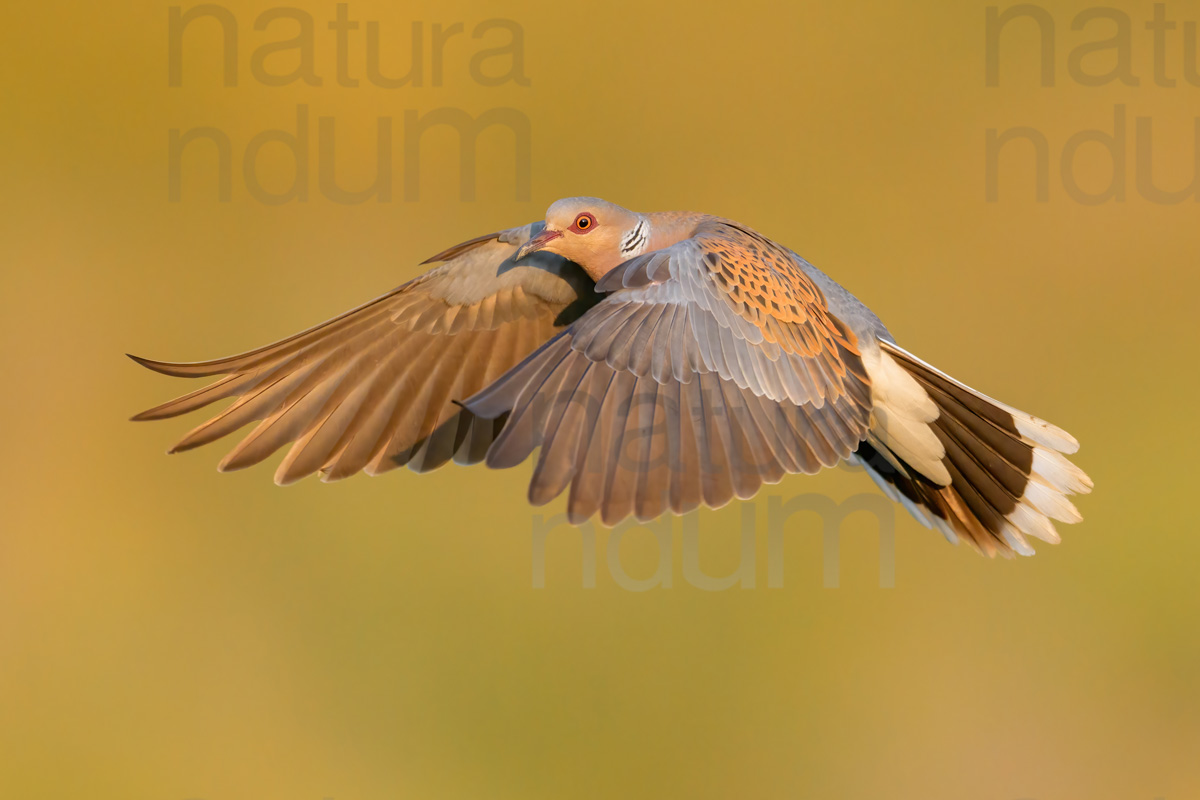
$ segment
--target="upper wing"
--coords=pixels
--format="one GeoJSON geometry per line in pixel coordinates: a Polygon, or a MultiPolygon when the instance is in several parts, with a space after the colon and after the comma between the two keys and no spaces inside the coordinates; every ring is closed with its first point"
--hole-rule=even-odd
{"type": "Polygon", "coordinates": [[[789,472],[814,472],[850,456],[867,434],[871,391],[854,334],[831,313],[822,294],[783,248],[724,219],[702,222],[690,239],[629,260],[604,277],[596,288],[611,295],[466,405],[482,417],[512,416],[487,455],[489,466],[511,466],[541,447],[530,490],[530,501],[543,504],[569,486],[568,515],[578,522],[598,511],[607,525],[633,514],[644,520],[670,509],[681,514],[700,505],[721,506],[734,496],[745,498],[789,472]]]}
{"type": "Polygon", "coordinates": [[[188,434],[170,450],[176,452],[206,444],[258,419],[262,422],[219,463],[222,471],[257,464],[286,443],[295,442],[275,475],[277,483],[288,483],[320,470],[327,481],[342,478],[364,469],[372,475],[406,463],[417,472],[439,467],[453,457],[460,464],[480,461],[504,421],[479,419],[455,404],[488,385],[597,301],[593,283],[578,265],[550,253],[535,253],[517,263],[512,259],[520,245],[541,229],[542,222],[482,237],[458,245],[426,261],[443,264],[371,302],[316,327],[260,349],[216,361],[174,364],[132,357],[151,370],[179,377],[225,376],[210,385],[134,416],[135,421],[176,416],[231,396],[236,402],[188,434]]]}

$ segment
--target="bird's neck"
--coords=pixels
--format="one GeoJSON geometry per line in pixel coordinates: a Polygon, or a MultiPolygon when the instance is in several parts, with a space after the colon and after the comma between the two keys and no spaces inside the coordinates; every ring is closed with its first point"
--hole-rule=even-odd
{"type": "Polygon", "coordinates": [[[698,224],[709,215],[685,211],[670,211],[646,214],[652,232],[646,250],[658,250],[675,244],[693,235],[698,224]]]}
{"type": "Polygon", "coordinates": [[[601,258],[584,265],[585,271],[597,281],[617,266],[644,253],[669,247],[691,236],[697,226],[707,215],[690,212],[652,212],[639,215],[633,226],[624,232],[616,248],[601,258]]]}

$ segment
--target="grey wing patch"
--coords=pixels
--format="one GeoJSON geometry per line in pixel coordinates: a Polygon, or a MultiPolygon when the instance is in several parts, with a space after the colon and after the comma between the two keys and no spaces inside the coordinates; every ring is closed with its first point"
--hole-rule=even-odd
{"type": "Polygon", "coordinates": [[[720,318],[694,295],[704,287],[669,275],[670,257],[660,250],[627,262],[621,274],[599,287],[614,289],[600,304],[488,388],[465,402],[466,407],[484,419],[510,414],[509,421],[488,452],[487,463],[496,469],[515,466],[541,447],[530,488],[530,501],[541,505],[569,488],[568,517],[576,523],[596,514],[608,525],[631,515],[646,520],[668,510],[681,514],[702,504],[717,508],[735,497],[745,498],[788,473],[814,472],[851,456],[869,426],[870,387],[856,352],[843,355],[847,371],[836,379],[793,353],[786,354],[759,336],[758,345],[733,331],[751,323],[737,316],[720,318]],[[812,400],[792,401],[789,393],[812,400]]]}
{"type": "Polygon", "coordinates": [[[895,341],[883,322],[858,298],[819,269],[793,252],[793,256],[801,268],[820,289],[826,298],[830,311],[845,323],[859,339],[877,338],[889,342],[895,341]]]}
{"type": "MultiPolygon", "coordinates": [[[[777,401],[821,404],[825,398],[845,395],[847,383],[867,383],[865,372],[855,345],[855,337],[837,317],[826,310],[814,286],[809,297],[788,295],[784,281],[769,287],[762,281],[746,279],[747,291],[777,293],[776,304],[787,308],[793,317],[783,319],[754,308],[754,319],[747,318],[749,305],[728,292],[713,275],[723,276],[727,264],[721,255],[692,238],[665,249],[649,252],[625,262],[599,280],[596,291],[611,292],[625,302],[685,304],[689,309],[690,333],[688,344],[705,371],[712,371],[744,388],[777,401]]],[[[760,297],[759,304],[770,309],[769,300],[760,297]]],[[[676,349],[671,355],[677,359],[683,351],[676,349]]],[[[688,368],[699,369],[693,362],[688,368]]]]}
{"type": "Polygon", "coordinates": [[[544,221],[535,221],[523,226],[506,230],[498,234],[498,239],[503,243],[518,247],[526,242],[544,228],[544,221]]]}

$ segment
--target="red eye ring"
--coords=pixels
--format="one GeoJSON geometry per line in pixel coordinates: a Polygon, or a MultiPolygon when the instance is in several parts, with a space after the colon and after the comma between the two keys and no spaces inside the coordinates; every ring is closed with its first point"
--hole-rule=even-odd
{"type": "Polygon", "coordinates": [[[587,233],[597,225],[595,217],[591,213],[583,212],[577,216],[570,229],[576,233],[587,233]]]}

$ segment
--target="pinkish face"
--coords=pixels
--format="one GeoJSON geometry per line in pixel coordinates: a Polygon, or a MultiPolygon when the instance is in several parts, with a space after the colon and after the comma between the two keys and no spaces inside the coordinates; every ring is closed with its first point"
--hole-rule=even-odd
{"type": "Polygon", "coordinates": [[[571,198],[555,202],[547,211],[544,229],[518,250],[518,259],[540,250],[555,253],[578,263],[596,280],[627,258],[621,252],[620,243],[641,220],[640,216],[613,204],[594,198],[571,198]]]}

